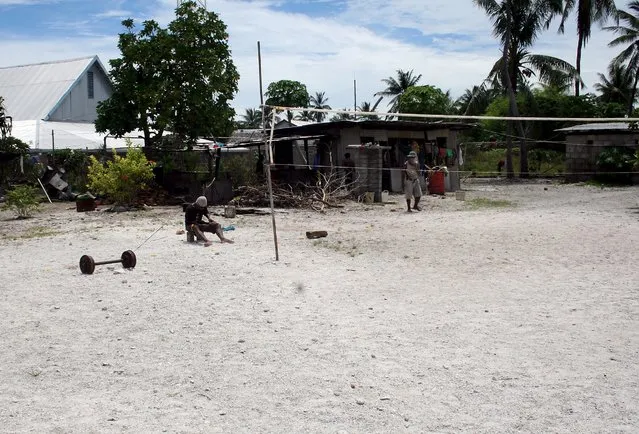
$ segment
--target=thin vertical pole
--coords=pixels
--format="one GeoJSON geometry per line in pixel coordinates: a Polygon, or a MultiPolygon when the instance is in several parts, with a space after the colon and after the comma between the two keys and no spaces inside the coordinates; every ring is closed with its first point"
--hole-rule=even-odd
{"type": "Polygon", "coordinates": [[[270,200],[270,204],[272,220],[273,235],[274,239],[276,261],[279,261],[278,239],[277,236],[276,224],[274,206],[273,192],[271,170],[272,166],[274,162],[273,157],[273,151],[272,144],[274,131],[275,121],[275,115],[276,111],[274,108],[272,111],[272,116],[270,133],[270,137],[268,143],[268,147],[269,161],[267,175],[268,185],[270,200]]]}
{"type": "MultiPolygon", "coordinates": [[[[357,94],[356,79],[354,79],[354,111],[357,112],[357,94]]],[[[357,119],[357,115],[355,113],[354,118],[355,119],[357,119]]]]}
{"type": "Polygon", "coordinates": [[[55,148],[55,141],[54,130],[51,131],[52,141],[52,153],[51,157],[52,165],[53,167],[55,163],[55,156],[54,158],[55,148]]]}
{"type": "Polygon", "coordinates": [[[257,41],[258,57],[259,81],[260,100],[260,104],[262,115],[262,123],[263,133],[265,133],[265,111],[263,95],[262,67],[261,56],[261,46],[260,41],[257,41]]]}

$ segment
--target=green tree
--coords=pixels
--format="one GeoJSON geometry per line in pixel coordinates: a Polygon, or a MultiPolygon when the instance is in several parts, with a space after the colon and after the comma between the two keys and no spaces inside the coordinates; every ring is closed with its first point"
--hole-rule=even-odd
{"type": "Polygon", "coordinates": [[[407,89],[399,98],[398,107],[398,111],[402,113],[431,114],[448,114],[452,112],[453,103],[449,91],[443,92],[440,88],[429,85],[423,85],[421,86],[413,86],[407,89]]]}
{"type": "Polygon", "coordinates": [[[484,114],[487,108],[502,92],[498,89],[481,84],[483,85],[474,86],[470,89],[466,89],[463,95],[456,100],[454,106],[455,111],[460,114],[472,116],[478,116],[484,114]]]}
{"type": "MultiPolygon", "coordinates": [[[[355,116],[349,113],[337,113],[332,116],[330,120],[331,122],[335,122],[351,120],[355,120],[355,116]]],[[[343,111],[347,111],[349,109],[344,108],[343,111]]]]}
{"type": "Polygon", "coordinates": [[[423,75],[414,75],[413,70],[408,71],[396,70],[397,76],[395,77],[389,77],[381,80],[386,84],[386,89],[376,93],[374,96],[388,97],[391,98],[390,103],[391,105],[390,112],[398,112],[399,97],[411,87],[416,86],[423,75]]]}
{"type": "Polygon", "coordinates": [[[256,129],[260,128],[262,123],[262,112],[258,109],[250,108],[245,110],[245,113],[241,116],[242,120],[241,119],[241,124],[243,128],[256,129]]]}
{"type": "Polygon", "coordinates": [[[0,139],[5,139],[6,137],[11,135],[12,125],[12,120],[7,116],[6,111],[4,104],[4,98],[0,95],[0,139]]]}
{"type": "MultiPolygon", "coordinates": [[[[310,97],[310,103],[312,108],[330,110],[331,106],[327,104],[328,100],[329,99],[325,96],[325,92],[316,92],[315,95],[310,97]]],[[[327,113],[321,112],[313,112],[316,122],[323,122],[327,115],[327,113]]]]}
{"type": "Polygon", "coordinates": [[[633,82],[633,76],[626,66],[622,64],[611,63],[608,68],[608,76],[599,73],[599,82],[594,85],[595,89],[600,93],[600,99],[604,102],[621,104],[625,107],[630,106],[633,82]]]}
{"type": "Polygon", "coordinates": [[[229,104],[237,91],[239,76],[233,63],[228,45],[226,26],[215,13],[209,12],[192,1],[185,1],[176,10],[176,18],[164,30],[154,20],[145,21],[137,34],[132,19],[121,22],[127,31],[120,34],[118,45],[122,56],[109,62],[112,68],[110,74],[114,86],[112,96],[98,105],[97,131],[120,137],[137,129],[144,133],[145,146],[159,145],[165,131],[171,130],[179,142],[194,143],[199,136],[228,136],[233,130],[235,113],[229,104]]]}
{"type": "Polygon", "coordinates": [[[627,108],[627,114],[631,115],[633,111],[639,77],[639,1],[632,1],[628,5],[629,12],[622,10],[618,10],[618,17],[620,24],[604,28],[620,35],[609,43],[610,47],[626,46],[613,60],[613,63],[619,65],[625,65],[630,74],[632,74],[633,82],[627,108]]]}
{"type": "MultiPolygon", "coordinates": [[[[289,107],[308,107],[310,98],[306,86],[298,81],[286,80],[282,80],[270,83],[265,94],[267,98],[266,105],[272,106],[289,107]]],[[[289,122],[293,120],[293,113],[289,110],[287,110],[287,118],[289,122]]]]}
{"type": "Polygon", "coordinates": [[[306,110],[304,110],[295,115],[295,119],[298,120],[306,122],[314,122],[316,119],[315,114],[316,116],[317,112],[313,112],[306,110]]]}
{"type": "MultiPolygon", "coordinates": [[[[530,94],[517,94],[517,102],[521,115],[533,117],[582,118],[615,117],[622,116],[625,108],[621,105],[602,102],[595,94],[584,94],[577,96],[563,92],[555,88],[534,89],[530,94]]],[[[563,137],[555,130],[573,125],[576,123],[559,121],[547,122],[525,121],[523,125],[526,136],[529,140],[546,141],[560,141],[563,137]]],[[[500,96],[490,104],[486,111],[487,116],[507,116],[509,112],[509,101],[507,96],[500,96]]],[[[482,121],[484,128],[498,134],[506,134],[508,124],[504,121],[489,120],[491,121],[482,121]]],[[[564,148],[560,145],[546,144],[551,148],[559,150],[564,148]]]]}
{"type": "MultiPolygon", "coordinates": [[[[383,97],[379,97],[375,103],[371,105],[371,102],[367,102],[367,101],[361,103],[361,104],[358,108],[357,106],[358,111],[363,112],[374,112],[376,111],[378,106],[383,99],[383,97]]],[[[377,115],[364,115],[362,116],[364,119],[371,120],[379,120],[379,116],[377,115]]]]}
{"type": "MultiPolygon", "coordinates": [[[[565,27],[565,23],[572,12],[576,9],[577,32],[578,38],[576,64],[575,64],[577,74],[581,75],[581,69],[582,51],[591,36],[592,25],[595,23],[604,23],[610,18],[616,15],[616,9],[615,0],[565,0],[564,5],[561,23],[558,31],[563,34],[565,27]]],[[[576,80],[575,85],[575,95],[579,96],[582,82],[576,80]]]]}
{"type": "MultiPolygon", "coordinates": [[[[543,30],[547,28],[552,18],[563,11],[562,0],[473,0],[475,4],[484,9],[493,23],[493,33],[500,41],[502,53],[488,77],[505,89],[509,100],[509,115],[519,116],[516,97],[518,83],[536,73],[541,83],[547,80],[557,82],[563,76],[565,80],[578,79],[570,68],[568,63],[554,57],[530,54],[527,50],[532,45],[543,30]]],[[[522,124],[517,122],[518,131],[522,139],[520,143],[520,176],[526,176],[528,172],[527,146],[523,137],[525,133],[522,124]]],[[[515,176],[512,164],[512,145],[511,134],[508,134],[508,146],[506,162],[508,178],[515,176]]],[[[508,122],[508,133],[512,130],[512,123],[508,122]]]]}

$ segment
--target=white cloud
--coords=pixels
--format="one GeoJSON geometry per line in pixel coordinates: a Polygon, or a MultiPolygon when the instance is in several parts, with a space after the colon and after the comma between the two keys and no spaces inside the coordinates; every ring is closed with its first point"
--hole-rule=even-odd
{"type": "MultiPolygon", "coordinates": [[[[238,111],[259,105],[259,89],[256,42],[261,40],[265,89],[270,82],[282,79],[296,79],[306,84],[310,92],[325,91],[333,108],[353,107],[353,79],[357,79],[358,102],[373,99],[373,94],[382,89],[381,78],[393,75],[397,69],[412,69],[423,75],[422,83],[436,85],[457,95],[484,79],[499,54],[497,42],[492,38],[490,20],[469,0],[431,0],[418,2],[413,0],[322,0],[328,2],[347,4],[346,11],[327,18],[319,18],[273,10],[268,7],[282,1],[218,0],[208,4],[228,26],[233,57],[241,75],[240,90],[235,102],[238,111]],[[420,42],[404,42],[391,38],[388,32],[376,33],[369,29],[377,29],[382,25],[408,28],[426,35],[438,35],[429,47],[420,42]]],[[[0,64],[6,65],[98,54],[104,62],[117,55],[117,28],[111,36],[48,40],[5,40],[0,47],[0,64]]],[[[606,46],[612,35],[596,29],[583,54],[584,78],[591,90],[596,78],[596,73],[605,71],[609,60],[617,53],[606,46]]],[[[546,32],[531,51],[553,55],[574,62],[576,41],[574,25],[571,21],[565,36],[557,35],[554,27],[546,32]]],[[[165,25],[173,18],[175,0],[161,0],[152,16],[165,25]]]]}
{"type": "Polygon", "coordinates": [[[100,18],[123,18],[123,19],[133,15],[130,11],[125,10],[121,9],[110,9],[112,10],[107,10],[103,12],[96,14],[95,17],[100,18]]]}

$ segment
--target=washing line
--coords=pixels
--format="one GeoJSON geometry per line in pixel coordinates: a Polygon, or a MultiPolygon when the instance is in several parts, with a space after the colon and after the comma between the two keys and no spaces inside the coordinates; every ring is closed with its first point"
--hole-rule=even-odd
{"type": "Polygon", "coordinates": [[[486,116],[464,115],[428,114],[399,113],[383,112],[370,112],[328,109],[320,109],[305,107],[292,107],[268,105],[264,105],[260,108],[268,108],[283,111],[305,111],[325,113],[345,114],[361,116],[400,117],[406,117],[430,119],[445,119],[458,120],[462,119],[473,120],[493,120],[548,121],[579,122],[626,122],[639,122],[639,118],[580,118],[558,117],[537,117],[521,116],[517,117],[509,116],[486,116]]]}

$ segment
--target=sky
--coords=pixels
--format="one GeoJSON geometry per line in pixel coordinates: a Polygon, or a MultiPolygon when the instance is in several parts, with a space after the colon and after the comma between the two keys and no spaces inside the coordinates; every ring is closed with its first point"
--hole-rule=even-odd
{"type": "MultiPolygon", "coordinates": [[[[384,89],[383,78],[396,75],[396,69],[413,70],[422,76],[420,83],[435,85],[457,97],[484,79],[500,54],[489,18],[470,0],[207,0],[207,6],[227,24],[233,58],[240,74],[239,91],[232,104],[240,115],[246,108],[258,107],[260,99],[256,41],[261,41],[264,91],[270,82],[282,79],[298,80],[306,85],[310,94],[324,91],[333,109],[352,108],[354,104],[353,80],[357,80],[357,103],[374,100],[374,93],[384,89]]],[[[151,18],[165,25],[173,19],[177,0],[0,0],[0,67],[98,55],[104,64],[119,56],[117,41],[122,19],[133,18],[138,23],[151,18]]],[[[617,51],[606,46],[614,35],[596,27],[583,55],[582,76],[590,92],[598,80],[597,73],[604,72],[617,51]]],[[[557,33],[558,22],[554,22],[536,43],[531,52],[556,56],[574,63],[576,48],[576,26],[572,17],[563,36],[557,33]]],[[[626,4],[617,0],[617,6],[622,9],[626,4]]]]}

